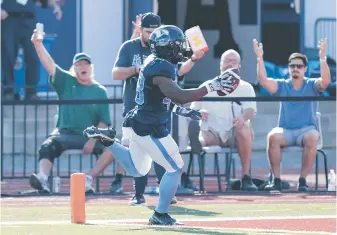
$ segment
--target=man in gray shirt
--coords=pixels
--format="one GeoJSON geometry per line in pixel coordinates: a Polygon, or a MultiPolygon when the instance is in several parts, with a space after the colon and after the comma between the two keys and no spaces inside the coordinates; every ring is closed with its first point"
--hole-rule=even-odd
{"type": "MultiPolygon", "coordinates": [[[[123,98],[124,104],[123,117],[132,109],[136,106],[135,99],[137,82],[139,73],[143,65],[145,60],[151,53],[148,43],[148,40],[152,32],[161,25],[161,19],[158,15],[151,13],[146,13],[141,16],[140,19],[139,37],[124,42],[120,48],[115,64],[112,71],[113,80],[124,80],[123,98]]],[[[145,200],[143,195],[147,184],[147,176],[135,178],[135,195],[130,202],[130,205],[135,205],[144,204],[145,200]]],[[[181,76],[191,70],[195,62],[203,57],[204,53],[202,52],[196,52],[192,57],[183,64],[181,66],[177,72],[177,76],[181,76]]],[[[122,189],[121,183],[122,179],[122,175],[119,169],[115,179],[110,188],[110,192],[120,192],[122,189]]],[[[128,146],[130,135],[128,128],[123,128],[123,133],[122,144],[128,146]]],[[[158,181],[160,181],[161,177],[165,173],[165,169],[158,164],[154,163],[158,181]]],[[[176,198],[171,202],[176,204],[176,198]]],[[[138,35],[134,33],[133,37],[138,35]]],[[[136,29],[137,31],[137,25],[135,25],[136,29]]]]}

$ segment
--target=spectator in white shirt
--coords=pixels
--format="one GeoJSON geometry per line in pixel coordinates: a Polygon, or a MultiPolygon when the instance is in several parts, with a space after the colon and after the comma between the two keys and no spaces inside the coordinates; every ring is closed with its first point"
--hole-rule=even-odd
{"type": "MultiPolygon", "coordinates": [[[[200,126],[192,123],[189,125],[195,125],[189,128],[189,134],[192,147],[195,146],[211,146],[215,145],[220,146],[228,146],[231,144],[232,136],[232,128],[234,128],[235,142],[236,147],[241,160],[242,168],[242,175],[241,188],[245,191],[256,191],[257,189],[252,180],[249,174],[250,162],[252,151],[252,144],[253,134],[250,124],[250,120],[256,115],[256,102],[229,102],[226,101],[222,102],[193,102],[191,108],[198,110],[202,113],[202,119],[200,126]]],[[[240,62],[241,60],[240,56],[236,50],[227,50],[221,55],[220,67],[221,73],[230,68],[240,68],[241,66],[240,62]]],[[[241,81],[237,89],[226,97],[255,97],[255,93],[253,87],[248,83],[242,80],[241,81]]],[[[222,92],[212,92],[205,97],[218,97],[224,95],[222,92]]]]}

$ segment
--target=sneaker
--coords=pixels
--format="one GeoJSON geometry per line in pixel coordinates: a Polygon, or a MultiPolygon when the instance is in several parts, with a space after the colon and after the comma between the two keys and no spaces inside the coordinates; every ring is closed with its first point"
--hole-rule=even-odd
{"type": "Polygon", "coordinates": [[[91,176],[87,175],[86,174],[85,181],[85,191],[86,189],[85,193],[87,194],[91,194],[95,193],[95,191],[93,187],[92,188],[92,184],[93,178],[91,176]]]}
{"type": "Polygon", "coordinates": [[[92,126],[87,128],[83,131],[83,135],[88,138],[91,138],[96,139],[105,146],[107,147],[112,145],[114,143],[116,134],[116,130],[110,127],[106,129],[96,128],[98,127],[92,126]]]}
{"type": "Polygon", "coordinates": [[[297,186],[297,190],[300,192],[304,192],[309,191],[309,188],[306,182],[306,179],[304,178],[299,178],[299,182],[297,186]]]}
{"type": "Polygon", "coordinates": [[[109,188],[109,192],[113,194],[119,194],[123,192],[122,181],[120,181],[114,180],[111,184],[109,188]]]}
{"type": "Polygon", "coordinates": [[[170,204],[177,204],[178,201],[177,200],[176,196],[174,196],[171,201],[170,204]]]}
{"type": "Polygon", "coordinates": [[[146,203],[145,199],[143,195],[139,196],[135,196],[130,200],[129,205],[131,206],[135,206],[142,205],[146,203]]]}
{"type": "Polygon", "coordinates": [[[252,178],[248,175],[244,175],[244,178],[243,176],[241,183],[242,181],[242,183],[241,187],[243,191],[256,191],[258,190],[257,186],[253,183],[252,178]]]}
{"type": "Polygon", "coordinates": [[[167,213],[160,214],[156,212],[154,212],[154,213],[150,219],[149,220],[149,224],[152,225],[180,225],[182,224],[178,222],[167,213]]]}
{"type": "Polygon", "coordinates": [[[35,174],[33,173],[30,177],[29,182],[32,188],[39,190],[40,193],[50,193],[50,190],[48,186],[48,182],[47,179],[49,178],[45,178],[39,174],[35,174]]]}
{"type": "Polygon", "coordinates": [[[282,187],[281,179],[279,178],[274,178],[274,179],[270,184],[266,185],[264,189],[266,190],[264,191],[281,191],[282,187]]]}

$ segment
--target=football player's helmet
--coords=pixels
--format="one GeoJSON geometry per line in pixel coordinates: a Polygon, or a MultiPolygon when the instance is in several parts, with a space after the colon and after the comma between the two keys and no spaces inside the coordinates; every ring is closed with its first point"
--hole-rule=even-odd
{"type": "Polygon", "coordinates": [[[173,64],[176,64],[184,60],[184,58],[190,49],[188,43],[184,34],[182,30],[176,26],[170,25],[164,25],[154,30],[150,36],[149,41],[151,51],[154,55],[158,57],[166,60],[173,64]]]}

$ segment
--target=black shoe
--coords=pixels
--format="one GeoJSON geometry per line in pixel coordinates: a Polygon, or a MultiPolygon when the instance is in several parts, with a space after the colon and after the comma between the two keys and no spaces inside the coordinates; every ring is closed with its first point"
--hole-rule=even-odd
{"type": "Polygon", "coordinates": [[[122,181],[114,180],[111,184],[109,188],[109,192],[113,194],[121,194],[123,191],[122,181]]]}
{"type": "Polygon", "coordinates": [[[143,195],[139,196],[135,196],[130,200],[129,205],[131,206],[135,206],[142,205],[146,203],[145,199],[143,195]]]}
{"type": "Polygon", "coordinates": [[[36,189],[42,194],[48,194],[50,193],[50,189],[49,189],[47,180],[43,179],[37,174],[34,173],[30,176],[29,181],[30,185],[35,189],[36,189]]]}
{"type": "Polygon", "coordinates": [[[242,182],[241,189],[244,191],[256,191],[258,190],[257,186],[253,183],[252,178],[248,175],[244,175],[244,177],[242,179],[241,184],[242,182]]]}
{"type": "Polygon", "coordinates": [[[297,186],[297,190],[300,192],[305,192],[309,191],[309,188],[306,182],[306,179],[304,178],[299,178],[299,184],[297,186]]]}
{"type": "Polygon", "coordinates": [[[193,183],[190,178],[189,178],[185,172],[183,172],[181,176],[181,185],[186,188],[189,189],[191,189],[193,191],[198,191],[198,189],[193,183]]]}
{"type": "Polygon", "coordinates": [[[149,220],[149,224],[152,225],[181,225],[181,223],[179,223],[167,213],[160,214],[156,212],[154,212],[154,213],[150,219],[149,220]]]}
{"type": "Polygon", "coordinates": [[[274,178],[273,182],[269,183],[271,184],[266,185],[264,189],[266,190],[264,191],[281,191],[282,187],[281,179],[279,178],[274,178]]]}
{"type": "Polygon", "coordinates": [[[87,128],[83,131],[83,135],[88,138],[91,138],[96,139],[105,146],[107,147],[112,145],[113,144],[115,140],[116,132],[113,128],[101,129],[94,126],[92,126],[87,128]]]}

